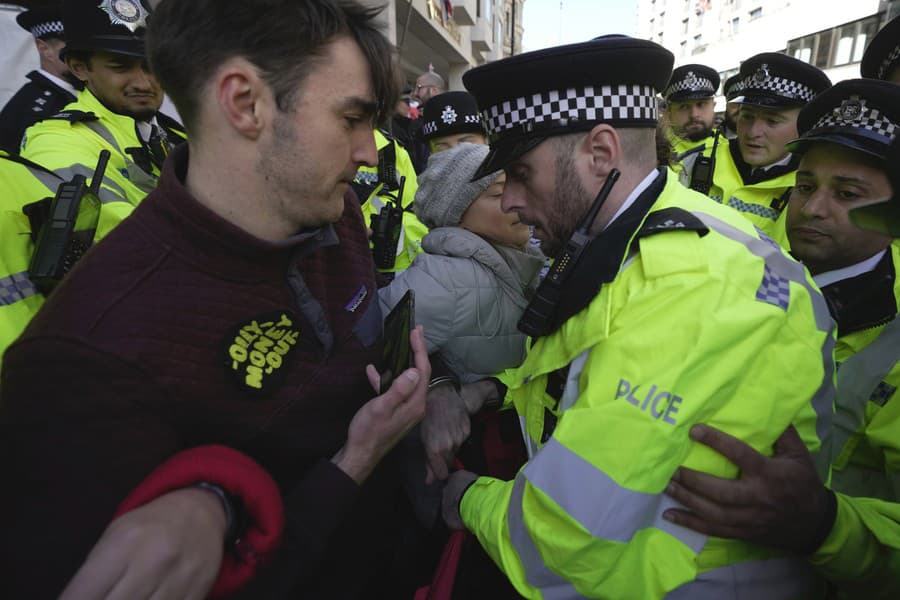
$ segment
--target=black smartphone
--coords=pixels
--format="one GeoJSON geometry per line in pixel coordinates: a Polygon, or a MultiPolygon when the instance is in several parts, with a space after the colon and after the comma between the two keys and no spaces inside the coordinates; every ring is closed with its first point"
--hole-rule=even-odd
{"type": "Polygon", "coordinates": [[[395,377],[413,365],[413,356],[409,341],[410,334],[414,326],[414,294],[413,290],[409,290],[392,309],[384,321],[384,342],[382,355],[378,370],[380,374],[380,393],[385,393],[390,387],[395,377]]]}

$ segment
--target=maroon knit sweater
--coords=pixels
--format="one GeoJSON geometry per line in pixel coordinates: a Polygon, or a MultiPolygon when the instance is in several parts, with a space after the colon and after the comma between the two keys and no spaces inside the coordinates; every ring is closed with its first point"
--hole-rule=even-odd
{"type": "Polygon", "coordinates": [[[344,444],[349,423],[356,410],[373,395],[363,369],[379,355],[381,323],[376,300],[374,271],[358,201],[349,194],[339,223],[279,246],[256,239],[202,207],[183,187],[188,159],[185,146],[169,159],[158,186],[128,218],[81,261],[5,355],[0,383],[0,460],[4,464],[3,525],[0,540],[3,598],[54,598],[80,565],[122,500],[153,468],[178,451],[203,444],[226,444],[252,457],[272,475],[282,490],[288,516],[287,551],[282,558],[306,597],[354,597],[391,556],[397,503],[394,470],[383,465],[361,489],[327,460],[344,444]]]}

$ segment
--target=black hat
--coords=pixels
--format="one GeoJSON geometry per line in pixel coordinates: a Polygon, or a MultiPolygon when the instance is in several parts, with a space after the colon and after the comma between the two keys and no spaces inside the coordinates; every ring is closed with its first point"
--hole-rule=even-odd
{"type": "Polygon", "coordinates": [[[811,101],[815,96],[831,86],[831,82],[822,70],[798,59],[779,53],[763,53],[754,56],[742,63],[739,73],[742,87],[739,95],[733,98],[732,102],[754,105],[766,108],[792,108],[801,107],[811,101]]]}
{"type": "Polygon", "coordinates": [[[866,78],[881,79],[886,79],[890,73],[900,60],[900,15],[885,25],[874,37],[865,50],[861,63],[861,75],[866,78]]]}
{"type": "Polygon", "coordinates": [[[656,127],[658,116],[656,96],[669,80],[674,59],[672,53],[656,43],[624,36],[614,36],[526,53],[474,68],[463,75],[463,83],[476,98],[490,143],[490,153],[476,174],[475,179],[501,169],[548,137],[588,130],[600,122],[623,127],[656,127]]]}
{"type": "Polygon", "coordinates": [[[739,73],[736,73],[724,81],[722,88],[723,95],[726,97],[726,101],[730,103],[733,99],[739,95],[743,88],[743,79],[739,73]]]}
{"type": "Polygon", "coordinates": [[[100,50],[120,54],[141,57],[145,56],[144,38],[150,11],[141,0],[99,0],[63,0],[63,22],[66,32],[66,45],[61,55],[71,50],[100,50]]]}
{"type": "Polygon", "coordinates": [[[720,81],[719,73],[708,66],[697,64],[690,64],[679,67],[674,70],[663,95],[667,103],[704,99],[714,97],[718,88],[720,81]]]}
{"type": "Polygon", "coordinates": [[[422,138],[426,140],[433,138],[465,133],[485,133],[475,99],[470,93],[462,91],[452,91],[443,93],[432,97],[424,104],[423,115],[422,138]]]}
{"type": "Polygon", "coordinates": [[[16,20],[19,26],[30,33],[34,38],[39,39],[50,37],[57,37],[62,38],[64,31],[60,8],[57,6],[48,6],[46,7],[37,7],[20,13],[16,16],[16,20]]]}
{"type": "Polygon", "coordinates": [[[852,211],[851,216],[858,225],[876,229],[893,231],[895,236],[900,236],[900,203],[896,199],[896,195],[900,190],[900,85],[870,78],[843,81],[821,94],[801,110],[798,120],[798,129],[802,136],[787,145],[788,151],[802,153],[811,143],[822,142],[837,144],[865,153],[884,162],[886,174],[895,190],[895,200],[852,211]]]}

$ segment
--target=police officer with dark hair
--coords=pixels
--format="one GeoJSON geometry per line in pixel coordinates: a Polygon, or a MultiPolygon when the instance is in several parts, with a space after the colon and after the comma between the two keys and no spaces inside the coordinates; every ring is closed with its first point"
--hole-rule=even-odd
{"type": "Polygon", "coordinates": [[[482,122],[475,99],[470,93],[462,91],[450,91],[431,97],[424,105],[423,113],[422,138],[428,143],[431,154],[454,147],[461,143],[487,144],[482,122]]]}
{"type": "Polygon", "coordinates": [[[58,55],[64,44],[64,32],[60,8],[56,6],[34,8],[21,13],[16,16],[17,23],[34,37],[36,48],[39,54],[40,68],[27,74],[29,81],[7,103],[0,114],[0,148],[12,153],[18,153],[25,130],[37,121],[55,114],[67,104],[74,101],[81,85],[58,55]]]}
{"type": "Polygon", "coordinates": [[[737,116],[740,109],[740,105],[733,102],[741,88],[741,82],[740,74],[737,73],[724,81],[722,85],[722,92],[726,100],[726,104],[724,116],[722,123],[722,133],[725,138],[729,140],[737,138],[737,116]]]}
{"type": "Polygon", "coordinates": [[[155,188],[163,162],[170,149],[185,138],[181,125],[158,112],[163,100],[162,89],[148,68],[145,57],[144,36],[150,12],[141,0],[65,0],[62,6],[62,19],[66,32],[66,42],[62,55],[70,69],[85,86],[76,101],[66,106],[63,111],[38,123],[26,131],[22,155],[53,170],[67,180],[74,174],[90,175],[102,150],[107,149],[112,155],[102,184],[120,196],[122,201],[103,206],[107,216],[117,222],[129,214],[145,195],[155,188]]]}
{"type": "Polygon", "coordinates": [[[731,100],[741,106],[737,121],[737,138],[726,143],[719,143],[710,163],[702,164],[698,154],[685,158],[681,174],[683,183],[738,211],[763,231],[780,243],[785,244],[783,225],[777,223],[787,202],[798,160],[785,147],[786,143],[797,137],[797,118],[801,108],[832,84],[820,69],[799,60],[779,53],[761,53],[743,62],[739,71],[741,91],[731,100]]]}

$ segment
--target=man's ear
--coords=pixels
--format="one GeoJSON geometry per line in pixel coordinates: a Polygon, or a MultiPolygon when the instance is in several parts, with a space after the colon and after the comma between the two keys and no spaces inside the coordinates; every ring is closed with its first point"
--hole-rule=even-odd
{"type": "Polygon", "coordinates": [[[88,62],[79,58],[72,57],[71,55],[67,55],[65,59],[66,64],[70,70],[81,82],[88,82],[88,74],[90,70],[90,66],[88,62]]]}
{"type": "Polygon", "coordinates": [[[274,97],[267,83],[263,80],[254,66],[244,59],[238,57],[228,61],[219,69],[213,82],[216,100],[224,118],[236,132],[250,139],[257,139],[268,124],[273,118],[276,107],[274,97]]]}
{"type": "Polygon", "coordinates": [[[583,141],[582,151],[588,154],[588,167],[592,176],[600,178],[605,178],[612,168],[620,167],[622,158],[621,141],[616,129],[607,124],[597,124],[588,134],[583,141]]]}

